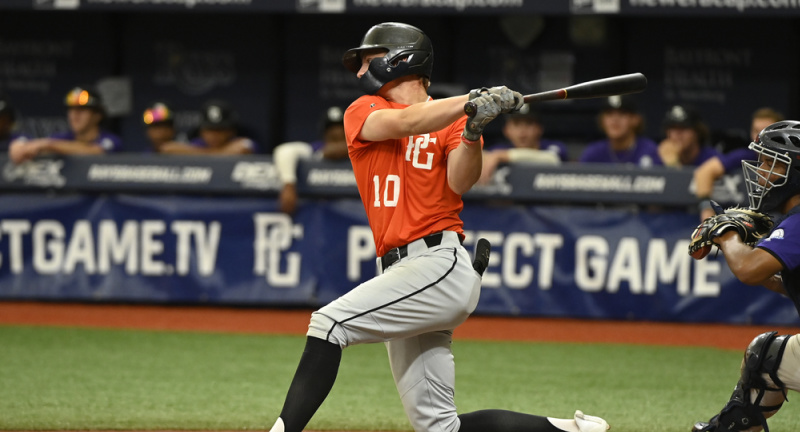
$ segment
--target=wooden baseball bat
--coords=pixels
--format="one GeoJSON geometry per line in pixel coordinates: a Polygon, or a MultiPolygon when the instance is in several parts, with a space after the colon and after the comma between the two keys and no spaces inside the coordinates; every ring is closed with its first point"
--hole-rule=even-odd
{"type": "MultiPolygon", "coordinates": [[[[645,76],[641,73],[628,74],[610,77],[589,81],[577,84],[560,89],[553,90],[527,95],[523,97],[525,103],[572,99],[584,99],[604,97],[629,94],[641,92],[646,88],[647,80],[645,76]]],[[[477,111],[476,105],[472,102],[466,102],[464,109],[465,113],[469,116],[474,115],[477,111]]]]}

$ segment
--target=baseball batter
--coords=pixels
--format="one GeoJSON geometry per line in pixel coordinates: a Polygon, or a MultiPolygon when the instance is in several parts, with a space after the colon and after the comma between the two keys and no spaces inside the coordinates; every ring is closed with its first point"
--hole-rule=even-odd
{"type": "MultiPolygon", "coordinates": [[[[763,286],[790,298],[800,313],[800,165],[800,121],[783,121],[768,125],[748,147],[758,155],[758,161],[742,161],[750,202],[750,210],[782,214],[783,218],[766,238],[753,247],[746,245],[742,238],[751,236],[748,231],[759,223],[746,225],[743,233],[738,229],[701,229],[698,235],[707,237],[723,251],[726,260],[735,276],[746,284],[763,286]]],[[[697,422],[693,428],[693,432],[726,431],[751,431],[768,430],[766,419],[775,414],[786,399],[787,389],[800,391],[800,335],[779,335],[775,332],[768,332],[757,336],[746,349],[741,369],[741,376],[728,403],[707,422],[697,422]]],[[[724,214],[715,216],[701,226],[714,227],[714,218],[725,218],[724,214]]]]}
{"type": "Polygon", "coordinates": [[[382,23],[368,30],[360,46],[347,51],[342,59],[346,68],[356,74],[366,95],[356,100],[345,112],[344,121],[348,148],[359,190],[374,237],[381,274],[312,314],[306,346],[280,415],[270,432],[301,432],[334,385],[343,348],[356,344],[385,342],[391,368],[405,411],[415,431],[458,432],[512,431],[519,432],[601,432],[609,428],[604,420],[576,411],[573,419],[557,419],[501,410],[486,410],[458,415],[454,401],[455,367],[451,346],[453,329],[465,321],[478,302],[481,278],[462,245],[461,197],[480,177],[482,162],[482,129],[499,114],[512,112],[522,106],[522,95],[503,87],[477,89],[465,95],[433,101],[427,93],[433,60],[432,42],[420,29],[403,23],[382,23]],[[465,102],[472,101],[478,109],[474,116],[464,117],[465,102]]]}

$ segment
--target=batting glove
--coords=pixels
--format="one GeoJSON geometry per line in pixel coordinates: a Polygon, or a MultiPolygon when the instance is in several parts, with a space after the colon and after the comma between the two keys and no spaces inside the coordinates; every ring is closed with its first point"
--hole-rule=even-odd
{"type": "Polygon", "coordinates": [[[483,93],[473,98],[472,99],[472,91],[470,94],[471,100],[474,104],[476,109],[474,114],[468,117],[463,134],[464,139],[471,141],[477,141],[479,140],[486,125],[501,113],[501,108],[495,100],[493,96],[487,93],[483,93]]]}
{"type": "Polygon", "coordinates": [[[504,86],[496,86],[488,89],[488,94],[492,95],[496,102],[500,107],[501,113],[506,114],[514,111],[518,111],[524,104],[523,95],[504,86]]]}

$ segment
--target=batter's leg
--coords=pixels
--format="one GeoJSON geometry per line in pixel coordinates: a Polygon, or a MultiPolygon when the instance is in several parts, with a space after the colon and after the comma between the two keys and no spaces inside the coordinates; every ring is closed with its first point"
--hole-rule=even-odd
{"type": "Polygon", "coordinates": [[[574,419],[558,419],[510,411],[493,409],[473,412],[460,415],[461,427],[458,432],[479,432],[489,430],[500,432],[604,432],[610,428],[605,421],[597,417],[588,416],[577,410],[574,419]]]}
{"type": "Polygon", "coordinates": [[[455,372],[453,354],[451,350],[452,331],[437,331],[386,342],[392,373],[407,416],[416,432],[458,432],[460,422],[457,415],[454,399],[455,372]]]}
{"type": "Polygon", "coordinates": [[[310,420],[329,393],[335,381],[338,372],[342,350],[340,346],[314,337],[309,336],[294,377],[286,397],[280,416],[270,432],[301,432],[310,420]]]}
{"type": "Polygon", "coordinates": [[[399,394],[408,418],[416,432],[485,432],[489,430],[497,432],[603,432],[608,429],[607,423],[599,418],[585,415],[578,410],[574,419],[557,419],[503,410],[484,410],[465,414],[457,415],[454,399],[455,374],[454,357],[451,349],[452,331],[437,331],[403,339],[393,340],[386,343],[392,371],[399,394]]]}

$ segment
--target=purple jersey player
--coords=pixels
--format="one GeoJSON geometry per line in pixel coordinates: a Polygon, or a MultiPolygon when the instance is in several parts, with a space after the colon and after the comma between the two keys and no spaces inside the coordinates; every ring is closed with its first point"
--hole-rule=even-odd
{"type": "Polygon", "coordinates": [[[604,105],[598,115],[597,122],[606,138],[588,144],[579,158],[579,162],[586,163],[629,164],[644,168],[648,168],[655,165],[663,165],[658,153],[658,146],[654,141],[641,135],[644,129],[644,123],[633,95],[625,95],[623,96],[612,96],[606,99],[604,105]]]}
{"type": "Polygon", "coordinates": [[[682,105],[674,105],[667,113],[663,121],[663,127],[666,138],[659,143],[659,154],[664,165],[677,168],[686,167],[697,167],[713,157],[719,155],[717,151],[708,145],[710,133],[708,127],[702,120],[699,114],[693,107],[682,105]]]}
{"type": "Polygon", "coordinates": [[[257,145],[252,139],[240,136],[238,132],[239,125],[237,112],[225,101],[219,100],[210,100],[205,103],[202,109],[202,119],[197,137],[193,139],[188,143],[170,142],[159,147],[159,152],[167,154],[229,155],[241,155],[257,153],[257,145]]]}
{"type": "MultiPolygon", "coordinates": [[[[800,121],[783,121],[768,125],[748,147],[757,154],[758,159],[742,162],[751,209],[766,213],[781,214],[783,218],[766,238],[753,247],[743,243],[736,229],[727,230],[711,239],[721,249],[732,272],[741,281],[749,285],[762,285],[791,299],[800,314],[800,162],[800,121]]],[[[800,391],[800,337],[796,335],[779,335],[774,331],[761,334],[752,341],[745,352],[740,378],[729,401],[719,413],[706,422],[697,422],[693,428],[693,432],[768,430],[766,419],[775,414],[786,399],[786,390],[800,391]]]]}
{"type": "Polygon", "coordinates": [[[56,134],[50,137],[30,140],[17,140],[12,143],[9,149],[9,156],[16,163],[21,163],[43,154],[72,155],[96,155],[120,151],[122,146],[120,138],[109,132],[102,130],[100,125],[105,115],[103,104],[99,93],[93,88],[86,86],[73,88],[66,96],[67,118],[70,130],[67,132],[56,134]]]}

